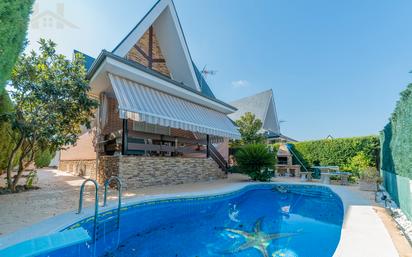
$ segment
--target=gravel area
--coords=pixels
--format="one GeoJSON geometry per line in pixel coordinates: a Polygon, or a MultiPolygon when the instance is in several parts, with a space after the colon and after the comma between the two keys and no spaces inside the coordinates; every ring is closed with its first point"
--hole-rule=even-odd
{"type": "MultiPolygon", "coordinates": [[[[0,195],[0,236],[11,233],[19,229],[39,222],[46,219],[68,211],[75,210],[78,206],[80,187],[84,179],[80,177],[73,176],[67,173],[54,169],[40,169],[38,172],[38,181],[37,185],[40,189],[13,194],[0,195]]],[[[150,195],[170,193],[189,192],[193,191],[211,189],[223,187],[228,184],[241,183],[248,179],[241,175],[231,175],[228,179],[176,185],[160,186],[146,187],[148,188],[133,190],[127,190],[123,192],[123,198],[150,195]]],[[[94,199],[94,186],[87,184],[84,197],[84,201],[85,207],[92,206],[94,199]]],[[[116,199],[117,191],[109,192],[108,201],[116,199]]],[[[4,187],[4,175],[0,177],[0,186],[4,187]]],[[[102,198],[103,190],[99,189],[99,196],[100,203],[102,203],[102,198]]],[[[20,183],[25,183],[23,179],[20,183]]]]}

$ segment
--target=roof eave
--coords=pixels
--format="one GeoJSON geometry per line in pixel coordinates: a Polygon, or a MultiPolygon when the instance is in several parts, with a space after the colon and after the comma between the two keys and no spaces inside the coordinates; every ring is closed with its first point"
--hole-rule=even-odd
{"type": "Polygon", "coordinates": [[[134,68],[139,69],[139,70],[147,73],[165,81],[173,84],[207,99],[224,106],[234,112],[237,111],[237,108],[215,98],[208,97],[196,90],[191,88],[168,77],[143,65],[126,59],[118,56],[106,50],[103,50],[96,59],[89,70],[86,76],[86,79],[91,80],[100,66],[104,61],[108,57],[115,59],[115,60],[134,68]]]}

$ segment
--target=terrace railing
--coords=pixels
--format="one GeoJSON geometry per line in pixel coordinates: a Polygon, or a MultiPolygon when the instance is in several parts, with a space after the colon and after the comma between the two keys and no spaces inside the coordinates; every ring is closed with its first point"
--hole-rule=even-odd
{"type": "Polygon", "coordinates": [[[219,168],[226,172],[227,172],[228,168],[228,164],[227,162],[217,149],[212,145],[214,144],[209,143],[208,148],[209,153],[208,154],[219,166],[219,168]]]}

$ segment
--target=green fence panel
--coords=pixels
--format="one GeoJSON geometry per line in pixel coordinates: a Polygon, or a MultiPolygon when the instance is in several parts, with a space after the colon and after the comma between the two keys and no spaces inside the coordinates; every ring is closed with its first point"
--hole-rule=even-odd
{"type": "Polygon", "coordinates": [[[384,180],[384,186],[385,188],[392,198],[397,204],[409,219],[412,220],[412,182],[409,178],[403,177],[387,171],[381,170],[381,174],[384,180]]]}

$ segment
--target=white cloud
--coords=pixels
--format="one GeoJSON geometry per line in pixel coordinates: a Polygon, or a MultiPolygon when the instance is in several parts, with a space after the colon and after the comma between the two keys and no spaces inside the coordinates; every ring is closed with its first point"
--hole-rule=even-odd
{"type": "Polygon", "coordinates": [[[249,86],[249,82],[246,80],[238,80],[236,81],[232,81],[232,88],[244,88],[249,86]]]}

